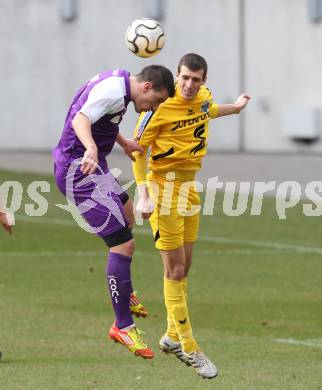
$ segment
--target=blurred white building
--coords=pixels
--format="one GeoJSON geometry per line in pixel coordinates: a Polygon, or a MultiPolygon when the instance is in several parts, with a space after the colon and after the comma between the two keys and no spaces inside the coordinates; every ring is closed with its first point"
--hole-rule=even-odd
{"type": "MultiPolygon", "coordinates": [[[[68,106],[75,91],[83,82],[100,71],[117,67],[128,69],[134,74],[147,64],[162,63],[175,72],[178,59],[187,52],[197,52],[207,59],[209,66],[208,85],[218,102],[233,102],[240,92],[246,92],[252,96],[251,102],[241,116],[219,119],[211,123],[212,133],[209,140],[209,149],[227,151],[322,153],[322,71],[322,0],[181,0],[0,0],[0,75],[1,85],[0,102],[1,112],[0,135],[0,150],[49,150],[55,145],[60,135],[68,106]],[[150,59],[140,59],[128,51],[124,42],[124,33],[129,23],[134,19],[148,16],[159,17],[166,32],[166,45],[159,55],[150,59]]],[[[126,135],[131,136],[137,116],[131,106],[121,126],[121,131],[126,135]]]]}

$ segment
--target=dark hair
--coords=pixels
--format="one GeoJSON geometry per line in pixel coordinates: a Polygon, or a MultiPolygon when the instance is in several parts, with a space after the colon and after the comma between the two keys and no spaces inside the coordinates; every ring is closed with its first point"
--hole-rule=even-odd
{"type": "Polygon", "coordinates": [[[189,70],[194,71],[203,70],[204,74],[203,78],[205,79],[207,75],[208,66],[206,60],[201,56],[197,54],[193,53],[188,53],[183,56],[180,60],[178,66],[178,73],[180,73],[182,65],[186,66],[189,70]]]}
{"type": "Polygon", "coordinates": [[[172,74],[169,69],[161,65],[151,65],[143,68],[140,73],[136,75],[137,79],[140,81],[150,81],[153,86],[153,90],[159,91],[165,89],[168,91],[169,97],[173,97],[175,92],[174,79],[172,74]]]}

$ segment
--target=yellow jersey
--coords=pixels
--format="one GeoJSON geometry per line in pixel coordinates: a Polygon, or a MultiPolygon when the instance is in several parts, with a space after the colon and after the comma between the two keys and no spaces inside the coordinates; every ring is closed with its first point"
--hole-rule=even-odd
{"type": "Polygon", "coordinates": [[[206,155],[209,121],[210,118],[215,118],[218,112],[218,105],[214,103],[210,90],[203,85],[194,99],[188,100],[182,98],[177,87],[175,97],[169,98],[161,104],[155,112],[149,111],[141,114],[137,123],[135,131],[135,137],[139,144],[145,148],[150,147],[151,151],[148,164],[148,167],[151,171],[163,173],[171,171],[198,171],[201,167],[201,160],[206,155]]]}

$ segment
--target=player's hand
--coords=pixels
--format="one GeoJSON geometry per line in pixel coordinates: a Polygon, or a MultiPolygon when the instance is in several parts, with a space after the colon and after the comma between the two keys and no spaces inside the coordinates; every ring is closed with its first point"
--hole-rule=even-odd
{"type": "Polygon", "coordinates": [[[127,139],[124,144],[123,146],[123,150],[126,155],[130,157],[130,158],[134,163],[136,160],[134,156],[133,157],[133,152],[139,152],[140,155],[142,155],[144,151],[143,147],[137,143],[134,139],[127,139]]]}
{"type": "Polygon", "coordinates": [[[0,212],[0,223],[6,231],[10,234],[12,234],[12,229],[11,225],[8,220],[7,215],[6,213],[0,212]]]}
{"type": "Polygon", "coordinates": [[[136,210],[140,216],[144,219],[148,219],[152,215],[154,208],[154,204],[153,200],[149,197],[140,197],[136,206],[136,210]]]}
{"type": "Polygon", "coordinates": [[[248,94],[242,93],[237,99],[234,104],[236,108],[238,113],[244,108],[247,106],[249,99],[250,101],[250,96],[246,95],[248,94]]]}
{"type": "Polygon", "coordinates": [[[91,146],[85,151],[81,164],[81,171],[85,174],[91,174],[95,172],[98,165],[98,154],[97,147],[95,146],[91,146]]]}

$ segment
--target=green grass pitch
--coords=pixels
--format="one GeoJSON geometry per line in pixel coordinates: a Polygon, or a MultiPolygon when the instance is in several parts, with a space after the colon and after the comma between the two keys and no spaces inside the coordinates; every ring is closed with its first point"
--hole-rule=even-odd
{"type": "Polygon", "coordinates": [[[203,349],[219,368],[219,377],[211,381],[203,380],[174,357],[161,354],[156,346],[165,329],[165,313],[162,290],[162,267],[158,252],[154,249],[147,225],[135,228],[136,250],[132,270],[134,285],[150,313],[148,318],[135,321],[140,329],[146,332],[146,339],[155,352],[155,358],[149,361],[133,356],[123,347],[108,340],[106,334],[113,321],[113,315],[105,287],[106,250],[102,241],[76,227],[70,215],[53,205],[66,202],[56,189],[52,177],[0,171],[0,181],[17,180],[23,184],[24,194],[12,237],[0,231],[0,347],[3,355],[0,361],[0,389],[46,390],[55,389],[105,389],[109,390],[156,389],[281,390],[322,390],[322,256],[321,217],[304,217],[301,204],[287,211],[287,220],[279,220],[276,215],[274,200],[265,198],[262,216],[250,216],[249,211],[240,217],[228,217],[222,213],[222,195],[216,199],[215,215],[201,217],[200,238],[196,246],[189,281],[189,307],[194,334],[203,349]],[[51,192],[43,194],[49,202],[49,210],[45,217],[25,217],[24,205],[32,202],[26,194],[26,188],[33,180],[45,180],[51,182],[51,192]]]}

